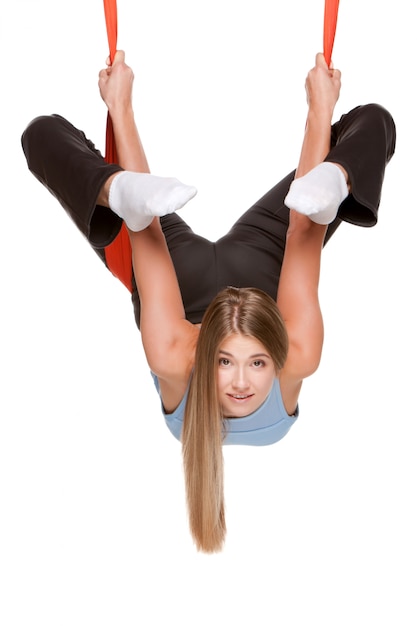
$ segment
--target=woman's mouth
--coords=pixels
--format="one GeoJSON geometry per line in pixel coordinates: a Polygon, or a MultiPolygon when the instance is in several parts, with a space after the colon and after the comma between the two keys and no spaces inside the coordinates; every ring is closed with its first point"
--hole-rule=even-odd
{"type": "Polygon", "coordinates": [[[235,401],[239,402],[243,402],[253,397],[253,394],[227,394],[229,398],[230,398],[235,401]]]}

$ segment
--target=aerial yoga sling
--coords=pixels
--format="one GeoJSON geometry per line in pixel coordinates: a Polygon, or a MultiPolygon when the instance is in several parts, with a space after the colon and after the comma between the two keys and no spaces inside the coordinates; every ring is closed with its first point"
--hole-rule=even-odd
{"type": "MultiPolygon", "coordinates": [[[[105,248],[105,256],[107,267],[132,293],[132,275],[131,246],[126,226],[123,222],[121,230],[112,243],[105,248]]],[[[339,0],[325,0],[323,36],[323,48],[324,56],[328,66],[330,66],[337,22],[339,0]]],[[[112,63],[117,49],[117,0],[103,0],[109,49],[110,63],[112,63]]],[[[117,163],[117,156],[111,119],[109,113],[107,117],[105,159],[107,163],[117,163]]]]}
{"type": "MultiPolygon", "coordinates": [[[[112,273],[132,292],[132,256],[131,247],[126,225],[123,223],[118,235],[110,245],[105,248],[105,257],[107,266],[112,273]]],[[[104,0],[104,6],[110,61],[112,64],[117,48],[117,4],[116,0],[104,0]]],[[[109,112],[107,116],[105,157],[106,163],[118,163],[117,155],[114,138],[113,129],[111,118],[109,112]]]]}

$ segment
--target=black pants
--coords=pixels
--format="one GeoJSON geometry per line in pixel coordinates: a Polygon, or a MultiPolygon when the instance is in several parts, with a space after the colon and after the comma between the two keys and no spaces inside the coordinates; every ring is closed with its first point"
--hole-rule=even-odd
{"type": "MultiPolygon", "coordinates": [[[[258,287],[276,299],[290,212],[283,202],[294,176],[294,170],[267,193],[237,221],[227,234],[214,243],[194,233],[176,213],[161,218],[161,224],[176,271],[188,321],[199,324],[208,305],[219,290],[230,285],[238,287],[258,287]]],[[[35,118],[23,133],[22,145],[30,170],[57,199],[105,263],[104,250],[115,238],[121,227],[121,220],[109,209],[96,204],[100,189],[110,175],[122,169],[117,165],[106,163],[100,153],[82,132],[60,116],[54,115],[35,118]]],[[[326,243],[343,220],[362,226],[376,225],[385,167],[395,151],[395,125],[389,113],[379,105],[371,104],[357,107],[345,115],[332,126],[331,149],[325,160],[340,163],[350,175],[351,193],[341,205],[336,220],[327,228],[326,243]]],[[[132,296],[138,328],[140,319],[140,303],[134,279],[132,296]]]]}

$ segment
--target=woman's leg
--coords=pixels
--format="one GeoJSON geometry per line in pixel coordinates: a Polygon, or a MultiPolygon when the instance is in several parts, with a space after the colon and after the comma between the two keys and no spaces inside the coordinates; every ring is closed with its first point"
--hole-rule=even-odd
{"type": "MultiPolygon", "coordinates": [[[[82,132],[61,116],[39,116],[29,124],[22,137],[22,145],[29,169],[42,184],[54,195],[106,265],[105,247],[114,241],[122,226],[122,220],[107,207],[108,185],[113,176],[123,169],[119,165],[107,164],[100,153],[82,132]]],[[[216,294],[214,246],[211,242],[195,234],[177,214],[161,217],[161,224],[177,273],[188,319],[194,323],[199,323],[208,304],[216,294]]],[[[134,278],[132,283],[132,298],[138,329],[140,318],[140,302],[134,278]]]]}
{"type": "MultiPolygon", "coordinates": [[[[350,193],[341,205],[336,219],[328,227],[324,243],[329,240],[343,220],[362,226],[371,226],[376,223],[385,168],[395,149],[395,126],[391,116],[382,106],[372,104],[355,108],[332,126],[331,149],[325,160],[340,164],[348,174],[350,193]]],[[[241,287],[254,286],[264,290],[275,299],[284,252],[290,211],[285,204],[285,199],[294,176],[294,170],[266,194],[236,222],[228,234],[216,243],[216,255],[218,262],[218,283],[220,288],[229,285],[241,287]]]]}
{"type": "Polygon", "coordinates": [[[338,212],[338,218],[353,224],[367,227],[374,226],[377,221],[385,168],[395,151],[396,131],[394,122],[389,112],[378,104],[370,104],[357,107],[345,115],[336,123],[332,127],[332,148],[325,160],[331,162],[337,163],[343,167],[348,174],[350,186],[350,194],[341,205],[338,212]]]}
{"type": "MultiPolygon", "coordinates": [[[[285,249],[286,237],[289,221],[289,209],[285,206],[284,201],[294,177],[294,170],[270,190],[254,205],[240,217],[227,234],[216,242],[216,252],[218,271],[218,284],[220,289],[230,285],[237,287],[256,287],[266,292],[275,300],[277,296],[278,283],[285,249]]],[[[335,229],[333,224],[328,228],[335,229]]]]}
{"type": "Polygon", "coordinates": [[[28,126],[22,136],[22,145],[27,161],[29,169],[34,175],[58,200],[70,217],[98,254],[104,261],[104,247],[112,242],[120,230],[123,221],[108,208],[97,204],[100,192],[106,182],[113,174],[122,170],[121,166],[106,163],[100,153],[81,131],[77,129],[65,119],[57,115],[36,117],[28,126]]]}

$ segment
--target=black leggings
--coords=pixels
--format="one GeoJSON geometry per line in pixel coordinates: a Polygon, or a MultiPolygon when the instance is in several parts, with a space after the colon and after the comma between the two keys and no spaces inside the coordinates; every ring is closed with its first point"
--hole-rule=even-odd
{"type": "MultiPolygon", "coordinates": [[[[289,216],[284,200],[294,176],[294,170],[267,193],[236,222],[227,234],[214,243],[194,233],[176,213],[161,218],[161,224],[178,278],[187,319],[193,323],[199,323],[208,305],[216,294],[226,286],[258,287],[275,299],[284,252],[289,216]]],[[[114,239],[121,229],[121,220],[109,209],[96,204],[101,187],[111,174],[121,170],[120,166],[106,163],[100,153],[82,132],[59,115],[35,118],[23,133],[22,145],[30,170],[58,200],[101,258],[106,263],[104,250],[114,239]]],[[[348,173],[352,192],[341,205],[336,220],[327,228],[326,243],[343,220],[363,227],[376,225],[385,167],[395,151],[395,125],[388,111],[376,104],[356,107],[332,126],[331,149],[325,161],[340,163],[348,173]]],[[[140,321],[140,302],[134,278],[132,296],[137,326],[140,321]]]]}

